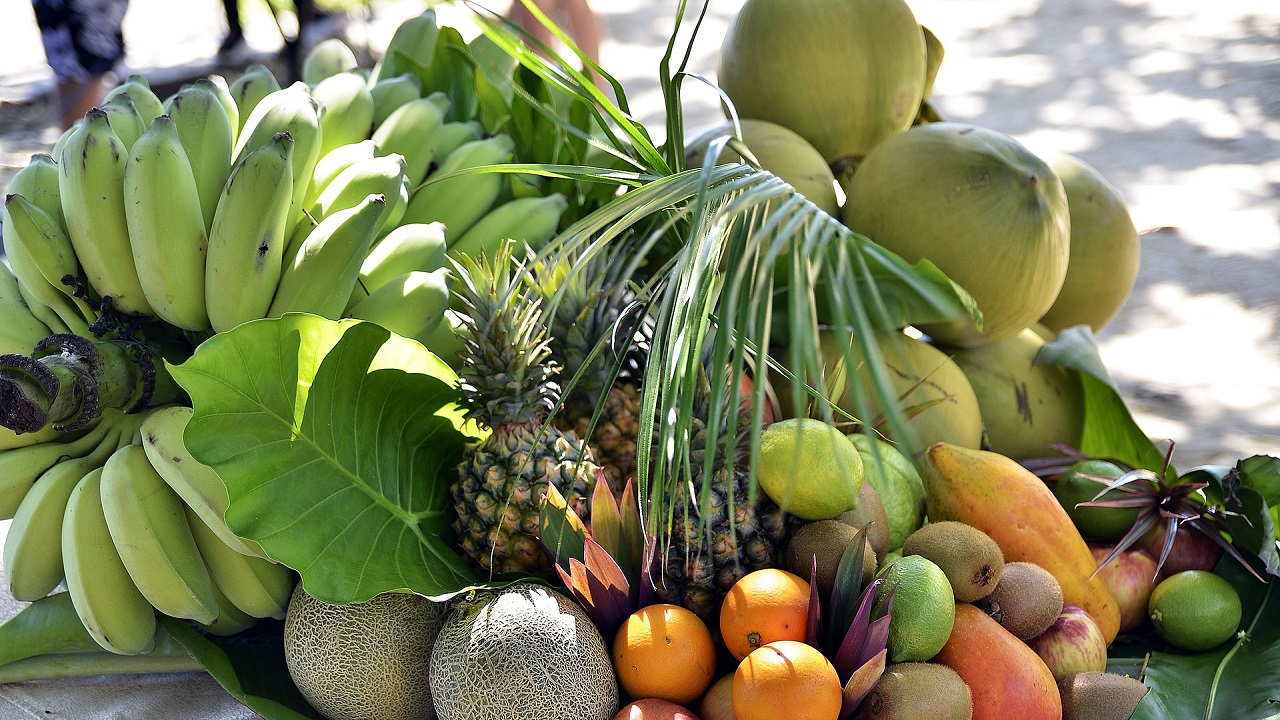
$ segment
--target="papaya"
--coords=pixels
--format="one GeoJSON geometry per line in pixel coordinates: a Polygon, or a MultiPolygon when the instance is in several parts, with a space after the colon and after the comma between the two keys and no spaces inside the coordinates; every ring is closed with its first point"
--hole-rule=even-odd
{"type": "Polygon", "coordinates": [[[945,645],[931,661],[950,667],[963,679],[970,689],[973,707],[972,720],[1060,720],[1062,716],[1060,695],[1052,673],[1043,660],[1027,645],[975,606],[965,603],[957,603],[952,631],[945,645]]]}
{"type": "Polygon", "coordinates": [[[1032,562],[1050,572],[1059,582],[1065,602],[1085,609],[1099,625],[1109,645],[1119,631],[1120,616],[1118,603],[1101,576],[1094,576],[1096,562],[1086,543],[1055,496],[1040,479],[1013,460],[994,452],[973,450],[945,443],[937,443],[927,448],[924,471],[927,514],[931,521],[954,520],[972,525],[990,536],[1001,548],[1006,562],[1032,562]]]}

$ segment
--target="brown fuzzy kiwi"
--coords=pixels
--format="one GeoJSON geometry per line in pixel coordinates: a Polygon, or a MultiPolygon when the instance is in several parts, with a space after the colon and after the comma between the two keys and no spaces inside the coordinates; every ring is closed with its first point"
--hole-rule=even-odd
{"type": "Polygon", "coordinates": [[[889,550],[890,536],[889,521],[882,501],[871,482],[864,482],[859,492],[857,507],[840,514],[834,519],[859,529],[865,526],[868,528],[868,538],[881,565],[886,554],[889,550]]]}
{"type": "MultiPolygon", "coordinates": [[[[826,599],[830,595],[843,554],[859,532],[856,528],[835,520],[824,520],[807,523],[799,528],[787,545],[786,569],[807,581],[811,575],[813,556],[817,557],[817,574],[820,597],[826,599]]],[[[877,569],[876,554],[869,540],[864,540],[864,552],[862,582],[864,586],[871,581],[877,569]]]]}
{"type": "Polygon", "coordinates": [[[1012,562],[1005,565],[1001,578],[994,591],[976,604],[1014,635],[1023,640],[1035,637],[1043,632],[1055,621],[1062,610],[1063,602],[1061,587],[1052,574],[1035,564],[1024,562],[1012,562]]]}
{"type": "Polygon", "coordinates": [[[1128,676],[1099,672],[1084,672],[1066,678],[1059,683],[1063,715],[1063,720],[1129,720],[1149,688],[1141,682],[1128,676]]]}
{"type": "Polygon", "coordinates": [[[953,521],[941,521],[923,526],[905,539],[902,550],[903,555],[920,555],[932,561],[943,570],[951,584],[957,601],[972,603],[990,594],[997,585],[1004,567],[1003,553],[995,541],[980,530],[964,523],[953,521]]]}
{"type": "Polygon", "coordinates": [[[961,677],[951,668],[936,663],[901,663],[889,665],[863,702],[856,720],[916,720],[924,718],[931,720],[971,720],[973,708],[970,689],[961,677]]]}

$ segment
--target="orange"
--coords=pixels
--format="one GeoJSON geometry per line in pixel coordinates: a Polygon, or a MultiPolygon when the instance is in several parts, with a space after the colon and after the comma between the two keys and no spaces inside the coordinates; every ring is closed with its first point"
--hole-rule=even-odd
{"type": "Polygon", "coordinates": [[[838,720],[842,702],[842,687],[834,667],[818,650],[802,642],[784,640],[770,643],[751,652],[740,664],[734,676],[732,687],[734,713],[737,720],[838,720]]]}
{"type": "Polygon", "coordinates": [[[721,607],[720,628],[724,643],[735,659],[741,660],[757,648],[774,641],[785,640],[803,641],[806,636],[810,590],[809,583],[794,574],[776,569],[765,569],[753,572],[740,579],[730,590],[721,607]]]}
{"type": "Polygon", "coordinates": [[[678,704],[686,704],[701,697],[714,678],[716,655],[714,643],[707,627],[695,614],[684,608],[668,604],[656,604],[641,609],[628,617],[617,632],[613,646],[613,663],[622,688],[633,698],[658,698],[678,704]]]}

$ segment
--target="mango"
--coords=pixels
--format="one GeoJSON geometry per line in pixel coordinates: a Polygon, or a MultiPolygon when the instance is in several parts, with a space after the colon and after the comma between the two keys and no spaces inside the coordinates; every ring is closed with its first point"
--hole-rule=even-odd
{"type": "Polygon", "coordinates": [[[954,520],[974,526],[990,536],[1001,548],[1006,562],[1022,561],[1037,564],[1052,574],[1060,584],[1065,602],[1085,609],[1100,626],[1109,645],[1119,632],[1120,615],[1118,603],[1101,577],[1095,575],[1096,563],[1085,541],[1051,491],[1040,479],[1013,460],[993,452],[973,450],[945,443],[936,443],[927,449],[924,475],[927,514],[931,521],[954,520]]]}

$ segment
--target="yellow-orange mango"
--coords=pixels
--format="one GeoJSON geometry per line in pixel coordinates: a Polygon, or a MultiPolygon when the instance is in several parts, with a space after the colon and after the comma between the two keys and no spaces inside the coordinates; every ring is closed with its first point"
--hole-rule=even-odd
{"type": "Polygon", "coordinates": [[[1006,562],[1023,561],[1041,566],[1059,581],[1065,602],[1085,609],[1097,622],[1109,645],[1118,634],[1120,618],[1118,603],[1101,577],[1092,577],[1097,565],[1086,543],[1053,494],[1041,480],[1016,462],[996,453],[969,449],[937,442],[926,451],[925,480],[927,514],[931,521],[954,520],[974,526],[990,536],[1001,547],[1006,562]]]}

